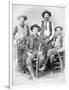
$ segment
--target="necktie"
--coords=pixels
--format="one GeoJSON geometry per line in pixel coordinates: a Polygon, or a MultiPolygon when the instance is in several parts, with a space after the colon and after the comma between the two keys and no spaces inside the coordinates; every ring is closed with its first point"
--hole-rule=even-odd
{"type": "Polygon", "coordinates": [[[45,30],[47,30],[47,22],[45,20],[44,25],[45,30]]]}

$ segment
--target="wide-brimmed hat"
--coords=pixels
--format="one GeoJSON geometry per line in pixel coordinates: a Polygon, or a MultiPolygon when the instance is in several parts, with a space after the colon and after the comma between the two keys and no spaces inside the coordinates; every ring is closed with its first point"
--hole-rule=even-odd
{"type": "Polygon", "coordinates": [[[27,16],[23,15],[19,16],[17,19],[19,20],[21,17],[25,19],[23,20],[27,20],[27,16]]]}
{"type": "Polygon", "coordinates": [[[44,18],[44,14],[47,13],[48,13],[49,17],[51,16],[51,12],[50,12],[47,10],[45,10],[42,14],[43,19],[44,18]]]}
{"type": "Polygon", "coordinates": [[[62,32],[63,28],[64,27],[58,26],[56,26],[55,29],[56,32],[57,28],[60,28],[62,32]]]}
{"type": "Polygon", "coordinates": [[[38,33],[41,29],[40,26],[36,24],[35,24],[30,27],[31,31],[32,31],[34,27],[38,28],[38,33]]]}

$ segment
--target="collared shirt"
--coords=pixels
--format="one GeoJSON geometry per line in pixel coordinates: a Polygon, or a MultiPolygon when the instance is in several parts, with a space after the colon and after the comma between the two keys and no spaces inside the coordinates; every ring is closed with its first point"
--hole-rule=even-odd
{"type": "Polygon", "coordinates": [[[49,21],[44,21],[44,36],[49,36],[50,34],[49,23],[49,21]]]}
{"type": "Polygon", "coordinates": [[[41,36],[47,37],[46,38],[51,36],[52,34],[52,29],[53,31],[52,27],[52,23],[49,21],[42,21],[41,26],[41,34],[40,32],[41,36]]]}

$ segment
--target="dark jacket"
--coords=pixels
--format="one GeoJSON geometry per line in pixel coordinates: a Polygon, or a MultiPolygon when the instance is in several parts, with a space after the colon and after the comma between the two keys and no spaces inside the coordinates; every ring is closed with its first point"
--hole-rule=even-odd
{"type": "Polygon", "coordinates": [[[40,38],[38,34],[36,38],[35,39],[34,35],[30,35],[27,40],[26,47],[28,52],[30,48],[31,49],[34,51],[38,51],[40,43],[40,38]]]}

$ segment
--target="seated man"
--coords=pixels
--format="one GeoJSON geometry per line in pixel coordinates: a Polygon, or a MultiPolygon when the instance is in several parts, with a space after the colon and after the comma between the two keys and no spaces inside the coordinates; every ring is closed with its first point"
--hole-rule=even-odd
{"type": "Polygon", "coordinates": [[[28,56],[26,60],[26,64],[29,71],[30,72],[31,76],[34,79],[34,71],[33,70],[32,60],[36,56],[38,55],[40,57],[40,64],[43,59],[42,51],[41,53],[39,49],[40,48],[40,38],[38,34],[39,31],[40,31],[40,27],[37,24],[35,24],[31,26],[32,35],[31,35],[28,37],[27,44],[26,46],[28,47],[26,49],[27,49],[27,55],[28,56]],[[39,51],[39,52],[38,51],[39,51]],[[41,55],[42,55],[42,56],[41,55]],[[41,56],[41,57],[40,56],[41,56]]]}
{"type": "Polygon", "coordinates": [[[64,51],[63,42],[63,37],[62,32],[63,28],[61,26],[57,26],[56,28],[55,26],[55,33],[54,38],[52,42],[52,46],[53,48],[48,50],[47,57],[47,59],[45,63],[41,69],[39,70],[44,70],[49,58],[50,58],[50,62],[52,63],[54,58],[54,55],[60,52],[63,52],[64,51]]]}

